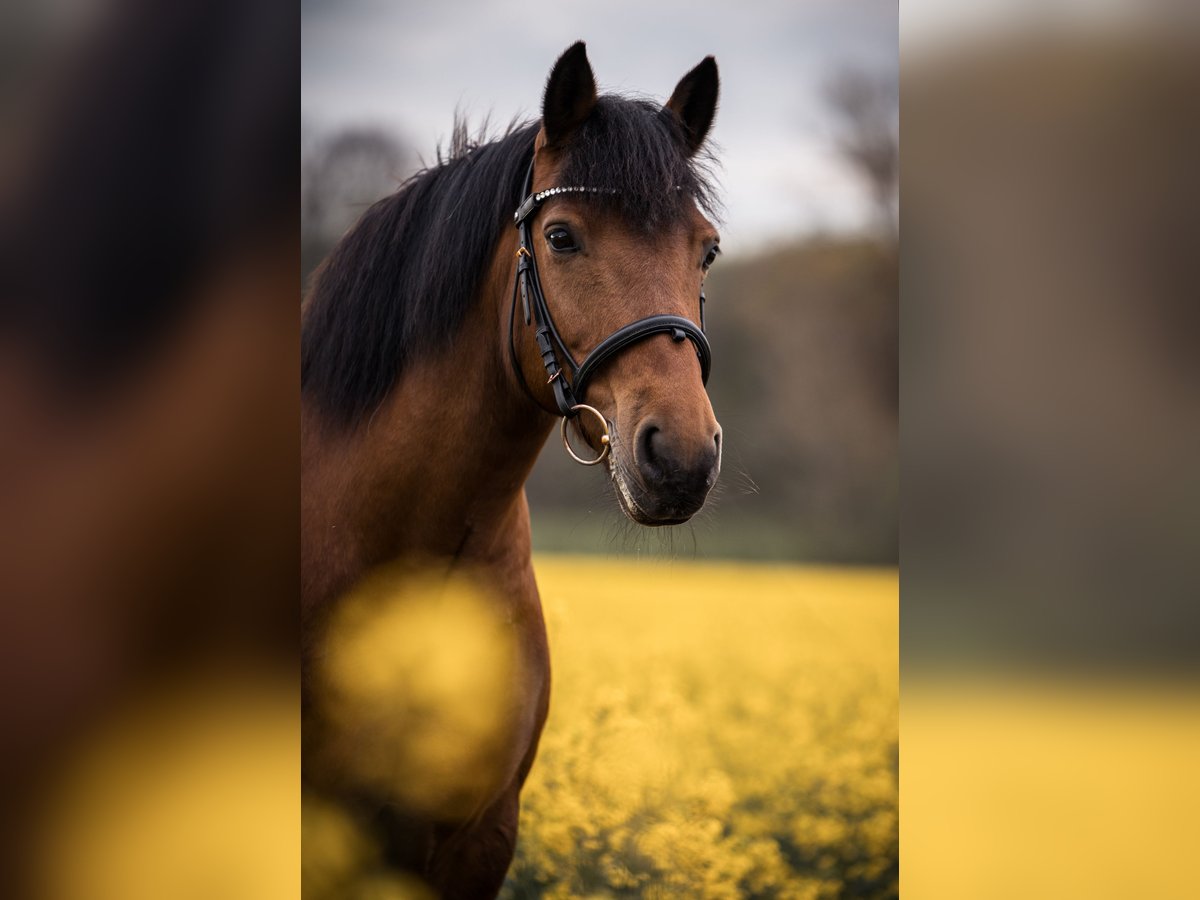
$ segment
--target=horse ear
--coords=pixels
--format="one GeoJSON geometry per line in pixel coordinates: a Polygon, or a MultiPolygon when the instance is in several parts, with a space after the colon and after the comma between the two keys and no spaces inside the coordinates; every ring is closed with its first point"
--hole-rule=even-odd
{"type": "Polygon", "coordinates": [[[548,78],[543,99],[543,125],[548,145],[559,144],[586,120],[597,100],[597,89],[595,79],[586,54],[586,47],[584,41],[578,41],[565,51],[555,64],[548,78]]]}
{"type": "Polygon", "coordinates": [[[716,111],[719,89],[719,80],[717,64],[712,56],[708,56],[682,78],[664,107],[677,115],[683,125],[690,155],[696,153],[703,143],[711,127],[716,111]]]}

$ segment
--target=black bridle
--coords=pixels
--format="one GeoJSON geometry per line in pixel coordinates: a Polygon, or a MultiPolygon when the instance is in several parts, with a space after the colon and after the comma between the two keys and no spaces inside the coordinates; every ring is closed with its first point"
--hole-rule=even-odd
{"type": "Polygon", "coordinates": [[[525,324],[535,324],[535,337],[559,413],[565,420],[575,418],[583,406],[589,380],[602,365],[623,350],[644,339],[662,333],[670,334],[676,342],[691,341],[699,358],[703,383],[707,383],[711,362],[711,350],[704,333],[704,292],[700,292],[700,328],[686,318],[663,314],[645,317],[622,327],[601,341],[581,362],[577,363],[557,330],[541,286],[530,228],[535,212],[545,200],[553,196],[570,193],[599,193],[600,189],[575,186],[557,187],[532,194],[533,164],[531,160],[523,188],[524,199],[514,214],[518,232],[517,267],[510,313],[509,344],[510,356],[516,376],[536,403],[536,398],[529,389],[516,356],[513,340],[516,299],[518,290],[521,296],[525,324]]]}

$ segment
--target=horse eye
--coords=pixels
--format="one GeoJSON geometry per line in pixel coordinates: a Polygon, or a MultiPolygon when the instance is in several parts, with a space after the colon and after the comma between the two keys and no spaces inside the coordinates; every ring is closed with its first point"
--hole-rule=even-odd
{"type": "Polygon", "coordinates": [[[560,227],[556,227],[547,233],[546,238],[552,250],[559,252],[571,252],[578,249],[573,236],[567,229],[560,227]]]}
{"type": "Polygon", "coordinates": [[[720,248],[715,245],[708,251],[701,266],[706,270],[710,268],[716,260],[720,253],[720,248]]]}

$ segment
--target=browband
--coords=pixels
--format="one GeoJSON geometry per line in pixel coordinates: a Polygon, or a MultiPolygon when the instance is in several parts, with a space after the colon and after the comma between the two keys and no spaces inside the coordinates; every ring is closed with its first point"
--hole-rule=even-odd
{"type": "Polygon", "coordinates": [[[601,193],[614,194],[618,192],[614,189],[605,189],[576,186],[566,186],[547,189],[536,194],[528,194],[531,188],[532,162],[526,179],[524,191],[526,196],[514,215],[515,224],[519,225],[540,206],[543,201],[551,196],[567,193],[601,193]]]}

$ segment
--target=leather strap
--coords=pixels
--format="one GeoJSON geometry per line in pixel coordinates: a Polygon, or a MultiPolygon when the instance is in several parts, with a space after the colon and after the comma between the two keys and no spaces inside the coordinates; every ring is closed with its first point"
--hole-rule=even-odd
{"type": "Polygon", "coordinates": [[[576,372],[573,384],[577,396],[585,392],[587,383],[598,368],[614,356],[635,343],[657,334],[668,333],[677,343],[689,338],[695,347],[700,363],[703,383],[707,383],[711,362],[711,351],[705,335],[690,321],[684,318],[670,315],[655,315],[634,322],[624,326],[606,338],[590,352],[576,372]]]}

